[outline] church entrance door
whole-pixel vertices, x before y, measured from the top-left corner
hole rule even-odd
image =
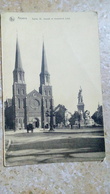
[[[35,128],[39,128],[39,119],[37,118],[35,118],[36,122],[35,120]]]

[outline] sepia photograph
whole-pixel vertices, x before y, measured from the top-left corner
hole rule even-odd
[[[67,162],[102,161],[105,155],[103,107],[101,83],[100,66],[99,38],[98,31],[98,17],[96,12],[56,13],[2,13],[1,17],[2,47],[2,75],[3,97],[3,106],[4,158],[4,166],[12,166],[36,164],[56,163]]]

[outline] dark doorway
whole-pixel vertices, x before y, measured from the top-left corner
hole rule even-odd
[[[35,120],[35,128],[39,128],[39,119],[37,118],[35,118],[36,122]]]

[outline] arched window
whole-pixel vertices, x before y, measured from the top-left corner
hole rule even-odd
[[[45,89],[45,95],[47,95],[47,91]]]
[[[23,99],[23,108],[25,108],[25,99]]]
[[[20,108],[20,99],[18,99],[18,108]]]
[[[24,89],[22,89],[22,94],[24,94]]]
[[[24,80],[24,74],[23,72],[22,76],[23,82]]]
[[[20,107],[23,108],[23,100],[21,98],[20,103]]]
[[[47,98],[45,101],[46,109],[47,107]]]
[[[48,82],[48,76],[46,76],[46,82]]]
[[[52,106],[52,100],[50,98],[50,109]]]
[[[50,89],[49,91],[49,97],[51,94]]]
[[[20,91],[18,87],[18,94],[20,94]]]
[[[22,79],[22,73],[19,73],[19,77],[21,81]]]
[[[50,82],[49,77],[47,74],[46,79],[46,83],[49,83]]]
[[[22,119],[20,117],[19,122],[19,127],[22,127]]]

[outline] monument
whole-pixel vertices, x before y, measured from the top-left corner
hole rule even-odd
[[[77,109],[78,107],[78,112],[81,113],[81,112],[84,113],[84,106],[82,92],[82,88],[80,87],[78,95],[78,102]]]
[[[77,108],[80,115],[80,125],[84,125],[84,105],[82,93],[82,88],[80,87],[78,94],[78,103]]]

